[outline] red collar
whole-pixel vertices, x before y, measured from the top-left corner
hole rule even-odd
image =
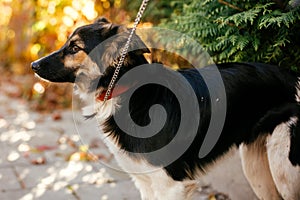
[[[131,88],[129,86],[125,86],[119,85],[117,86],[115,86],[112,90],[110,94],[107,99],[108,100],[112,98],[116,97],[124,93],[129,89]],[[96,99],[100,101],[104,101],[104,100],[107,90],[103,90],[101,94],[98,95]]]

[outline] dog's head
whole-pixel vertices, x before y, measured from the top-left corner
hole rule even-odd
[[[34,72],[42,78],[54,82],[74,82],[78,79],[95,79],[100,80],[97,87],[107,87],[111,78],[120,56],[122,49],[126,42],[130,32],[130,30],[123,26],[113,24],[104,18],[100,18],[92,24],[87,25],[77,28],[71,35],[63,46],[57,51],[36,61],[32,62],[31,66]],[[145,45],[137,35],[134,35],[129,49],[134,49],[127,53],[121,72],[122,73],[137,65],[145,64],[147,62],[142,54],[149,52],[149,51]]]

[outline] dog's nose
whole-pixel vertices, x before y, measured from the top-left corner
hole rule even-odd
[[[32,62],[31,65],[32,70],[35,72],[37,72],[40,68],[40,66],[38,62]]]

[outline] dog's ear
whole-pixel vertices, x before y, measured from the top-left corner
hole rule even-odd
[[[113,36],[106,42],[105,50],[103,54],[102,55],[102,65],[105,67],[112,66],[116,66],[118,62],[123,48],[130,34],[131,29],[127,28],[126,26],[120,25],[110,24],[109,29],[108,27],[107,35]],[[126,66],[130,65],[134,65],[136,61],[140,58],[144,58],[144,53],[150,53],[150,51],[140,37],[134,33],[132,38],[129,44],[129,47],[127,55],[125,58],[123,65]]]
[[[103,60],[106,65],[107,63],[107,66],[116,65],[118,59],[121,54],[121,49],[125,47],[124,46],[129,36],[130,32],[130,30],[123,26],[115,26],[112,28],[114,33],[118,35],[114,38],[107,44],[105,53],[103,55]],[[129,57],[132,56],[143,56],[144,53],[150,53],[150,51],[147,47],[145,43],[143,42],[139,36],[134,33],[129,45],[128,53],[124,61],[124,65],[133,64],[132,62],[131,64]]]
[[[139,36],[135,35],[135,38],[134,36],[131,46],[131,48],[137,49],[132,52],[134,52],[138,55],[140,55],[146,53],[151,53],[147,46],[146,45],[141,39]]]
[[[134,34],[132,40],[130,44],[131,49],[133,49],[135,53],[140,54],[146,53],[150,53],[150,51],[140,37],[135,33]],[[124,26],[119,26],[117,32],[118,33],[120,34],[125,33],[125,35],[129,34],[131,31],[132,30]]]
[[[103,23],[109,23],[111,22],[104,17],[99,17],[101,18],[96,19],[94,23],[96,24]]]
[[[131,45],[133,46],[130,48],[137,49],[137,50],[133,51],[137,54],[151,53],[151,52],[143,41],[138,35],[134,34],[133,41]]]

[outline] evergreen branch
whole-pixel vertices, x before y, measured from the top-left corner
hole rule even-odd
[[[243,11],[244,10],[230,3],[223,0],[218,0],[218,2],[227,6],[234,9],[239,11]]]
[[[274,64],[300,71],[300,41],[299,37],[300,25],[300,6],[292,6],[294,2],[300,2],[300,0],[290,0],[289,7],[283,10],[279,9],[273,0],[263,0],[258,2],[249,0],[239,2],[238,7],[232,4],[232,0],[205,0],[201,1],[197,0],[189,0],[192,4],[186,4],[182,8],[180,15],[172,14],[173,17],[167,25],[168,26],[188,34],[202,44],[202,46],[210,55],[216,63],[227,62],[253,61]]]

